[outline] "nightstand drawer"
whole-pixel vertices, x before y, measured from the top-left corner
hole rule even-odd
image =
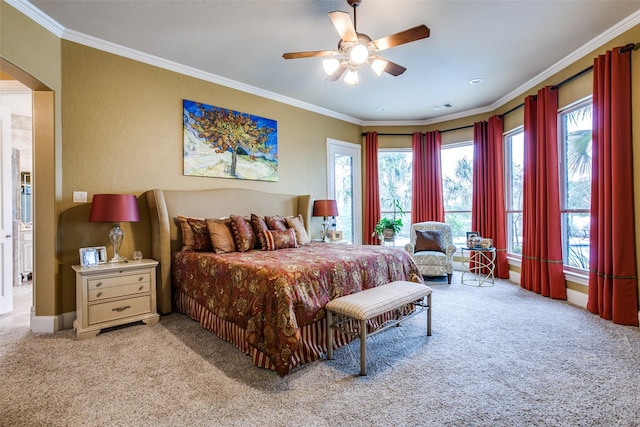
[[[88,323],[93,324],[105,322],[151,312],[151,296],[142,296],[116,301],[89,305],[88,312]]]
[[[151,283],[149,281],[119,286],[111,286],[103,288],[90,290],[88,293],[88,301],[91,302],[111,298],[149,292],[151,288]]]
[[[97,289],[101,289],[113,286],[118,286],[141,283],[146,282],[150,282],[151,278],[149,273],[140,273],[138,274],[124,274],[110,277],[102,278],[93,278],[88,280],[88,289],[91,290]]]

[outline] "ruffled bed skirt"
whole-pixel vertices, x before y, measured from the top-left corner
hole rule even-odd
[[[213,314],[189,296],[176,289],[175,294],[175,304],[178,311],[197,321],[205,328],[211,331],[220,338],[231,343],[246,354],[251,356],[253,364],[258,367],[275,370],[275,366],[264,353],[249,345],[246,338],[246,330]],[[292,369],[296,367],[319,359],[327,353],[326,326],[326,319],[322,319],[312,324],[301,327],[301,339],[299,348],[293,353],[290,365]],[[334,349],[340,348],[356,338],[334,329],[333,336]],[[390,312],[369,321],[368,330],[375,330],[387,321],[394,317],[394,312]]]

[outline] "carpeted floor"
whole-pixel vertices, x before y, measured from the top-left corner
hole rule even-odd
[[[501,280],[494,287],[478,288],[460,285],[458,272],[452,285],[433,283],[433,336],[425,337],[426,313],[415,317],[402,326],[373,336],[368,344],[368,376],[359,377],[359,341],[337,351],[335,361],[322,360],[299,368],[284,378],[253,366],[249,358],[181,314],[165,315],[156,326],[134,325],[104,332],[93,339],[78,341],[71,330],[52,335],[34,335],[24,327],[0,325],[0,426],[371,426],[639,426],[640,414],[640,329],[612,324],[567,303],[544,298]]]

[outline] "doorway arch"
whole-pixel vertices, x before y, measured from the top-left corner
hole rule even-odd
[[[57,319],[57,307],[59,303],[56,297],[57,282],[56,241],[57,232],[56,185],[56,176],[55,111],[55,94],[49,87],[14,64],[0,57],[0,68],[4,73],[25,85],[32,91],[33,129],[33,168],[32,185],[34,197],[32,201],[33,211],[33,272],[32,279],[33,287],[31,323],[30,327],[33,332],[53,333],[64,327]]]

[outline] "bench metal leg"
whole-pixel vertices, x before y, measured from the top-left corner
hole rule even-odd
[[[427,297],[427,336],[431,336],[431,314],[432,309],[431,300],[431,294],[428,294]]]
[[[326,327],[327,333],[327,359],[329,360],[333,359],[333,338],[332,325],[333,321],[332,318],[332,312],[328,310],[326,312],[326,319],[327,323]]]
[[[366,347],[367,325],[367,320],[360,320],[360,376],[367,376],[366,369]]]

